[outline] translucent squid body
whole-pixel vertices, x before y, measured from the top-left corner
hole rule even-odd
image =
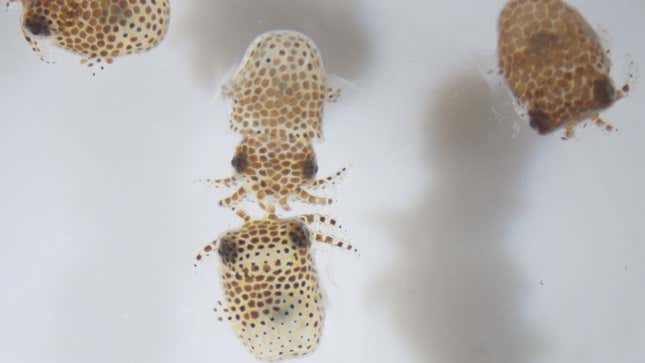
[[[326,87],[325,73],[318,50],[310,39],[296,32],[280,31],[263,34],[253,41],[235,75],[225,88],[225,94],[234,99],[230,128],[242,136],[231,162],[236,174],[230,178],[206,181],[216,185],[237,188],[233,194],[220,201],[220,205],[232,207],[246,196],[252,196],[267,213],[264,218],[253,220],[238,208],[237,213],[245,222],[239,229],[228,232],[202,249],[197,260],[214,251],[220,255],[225,296],[225,303],[220,303],[219,310],[250,352],[258,359],[270,361],[302,356],[316,349],[322,332],[323,312],[320,290],[311,251],[312,240],[353,249],[331,234],[310,231],[307,225],[316,224],[327,227],[338,227],[335,220],[325,216],[312,214],[286,219],[278,218],[274,212],[276,203],[288,211],[290,200],[296,198],[309,203],[330,204],[332,199],[311,195],[307,189],[322,188],[334,184],[346,169],[324,179],[315,179],[318,169],[313,142],[321,138],[321,119],[325,99],[334,100],[339,93]]]
[[[333,199],[311,195],[307,189],[321,189],[334,184],[346,172],[345,167],[332,176],[321,179],[315,179],[318,168],[313,146],[305,140],[289,141],[270,137],[266,135],[251,137],[245,137],[237,147],[236,151],[231,163],[235,171],[235,176],[225,179],[207,180],[207,182],[218,186],[233,187],[238,188],[233,194],[221,200],[220,204],[224,206],[233,207],[246,196],[252,195],[263,209],[277,202],[284,210],[289,210],[289,200],[298,199],[304,202],[314,204],[331,204]]]
[[[611,126],[604,123],[598,116],[598,112],[609,107],[628,90],[627,86],[618,91],[609,75],[611,64],[595,32],[578,12],[561,0],[510,0],[500,14],[499,23],[498,56],[500,69],[513,93],[521,105],[527,108],[531,127],[544,134],[554,131],[562,126],[566,126],[566,137],[570,138],[577,123],[586,119],[593,118],[599,125],[611,130]]]
[[[168,27],[170,12],[168,0],[21,0],[23,8],[21,23],[25,37],[36,53],[44,60],[45,55],[39,41],[48,39],[55,45],[83,56],[81,62],[90,65],[101,62],[112,63],[115,57],[151,49],[161,42]]]
[[[203,248],[197,256],[198,261],[216,250],[221,260],[221,274],[225,295],[225,303],[219,302],[216,311],[222,314],[221,320],[227,320],[244,345],[256,358],[266,361],[280,360],[305,355],[315,350],[321,337],[323,321],[323,309],[316,271],[311,252],[312,241],[330,244],[351,250],[352,246],[339,241],[336,237],[319,232],[313,232],[306,226],[314,224],[329,228],[339,228],[335,220],[325,216],[312,214],[281,220],[270,209],[265,218],[254,220],[238,210],[238,215],[244,219],[244,223],[239,229],[228,232]]]
[[[225,93],[233,99],[233,109],[231,115],[231,129],[243,136],[232,161],[236,174],[231,178],[207,181],[218,186],[238,187],[234,193],[220,201],[220,205],[232,207],[245,196],[253,196],[263,209],[277,202],[284,210],[289,210],[289,200],[297,199],[314,204],[330,204],[332,199],[311,195],[307,188],[322,188],[335,183],[335,178],[343,174],[346,169],[340,170],[333,176],[318,180],[314,179],[318,168],[312,143],[321,137],[321,119],[325,100],[334,101],[340,93],[326,86],[325,73],[320,53],[314,43],[304,35],[293,31],[272,31],[259,36],[250,45],[238,70],[225,88]]]
[[[233,99],[234,104],[230,120],[230,129],[245,136],[264,135],[290,140],[299,139],[316,140],[321,138],[321,119],[325,100],[335,101],[340,92],[327,87],[324,66],[319,52],[312,40],[300,33],[292,31],[272,31],[259,36],[250,44],[236,73],[225,88],[225,94]]]

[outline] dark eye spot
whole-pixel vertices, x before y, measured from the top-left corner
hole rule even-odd
[[[30,32],[35,35],[50,36],[49,22],[43,16],[37,15],[32,15],[34,16],[29,16],[25,19],[24,24],[25,28]]]
[[[294,225],[292,230],[288,234],[291,241],[297,248],[303,248],[310,247],[311,243],[308,230],[302,225]]]
[[[309,159],[305,160],[303,164],[303,174],[304,178],[309,179],[313,178],[317,173],[318,169],[317,163],[314,157]]]
[[[239,173],[244,173],[248,165],[246,154],[242,153],[239,153],[235,155],[231,161],[231,164],[235,170]]]
[[[539,109],[535,109],[528,112],[530,120],[530,126],[541,134],[545,134],[553,130],[555,127],[551,124],[549,115],[543,111]]]
[[[234,263],[237,257],[237,247],[235,241],[228,238],[222,238],[219,243],[218,252],[220,256],[225,263]]]
[[[609,106],[614,102],[615,94],[615,90],[611,82],[606,78],[602,78],[604,79],[594,80],[593,86],[594,98],[600,108],[605,108]]]

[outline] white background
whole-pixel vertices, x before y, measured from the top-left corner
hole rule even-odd
[[[496,47],[496,20],[504,1],[192,0],[174,1],[171,28],[165,42],[152,52],[120,59],[94,77],[72,57],[59,53],[53,66],[39,62],[20,35],[18,6],[0,16],[0,362],[135,362],[252,362],[249,354],[211,310],[221,293],[214,258],[195,271],[192,258],[202,245],[240,222],[232,213],[216,205],[225,192],[194,183],[199,178],[228,176],[237,136],[227,130],[227,104],[216,96],[217,86],[256,34],[269,29],[290,28],[303,31],[318,43],[329,72],[353,82],[339,102],[326,108],[323,143],[316,145],[321,176],[351,163],[351,173],[332,194],[339,202],[326,210],[347,225],[349,239],[361,250],[360,256],[316,245],[317,265],[327,298],[325,329],[319,349],[302,362],[572,363],[645,362],[645,238],[644,97],[637,81],[632,93],[603,114],[621,130],[610,135],[592,126],[579,131],[574,141],[562,142],[559,133],[540,137],[517,117],[503,92],[489,86],[479,71],[489,69]],[[645,65],[645,4],[640,0],[572,0],[612,50],[616,83],[626,80],[628,59]]]

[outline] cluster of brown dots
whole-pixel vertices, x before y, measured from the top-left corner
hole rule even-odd
[[[323,63],[316,45],[304,35],[293,31],[276,31],[262,34],[251,43],[237,71],[225,88],[225,94],[233,100],[233,108],[230,118],[230,128],[243,137],[231,161],[235,174],[231,177],[224,179],[208,180],[211,184],[228,187],[238,186],[233,193],[220,201],[221,206],[234,207],[247,196],[255,199],[262,208],[276,203],[285,210],[290,210],[289,201],[293,199],[312,204],[331,204],[333,199],[312,195],[309,190],[324,188],[334,184],[346,172],[345,167],[327,178],[315,179],[318,169],[313,143],[321,138],[322,117],[325,100],[334,101],[339,92],[327,87]]]
[[[334,237],[317,232],[312,234],[307,226],[314,223],[330,227],[339,227],[334,219],[314,214],[281,219],[271,212],[265,218],[253,220],[242,214],[245,222],[239,229],[227,232],[217,240],[205,246],[198,256],[197,261],[215,250],[221,259],[221,273],[225,294],[225,303],[219,302],[214,311],[222,315],[218,319],[228,321],[244,345],[256,358],[266,361],[285,359],[308,354],[316,348],[321,336],[323,321],[322,297],[310,248],[313,241],[331,244],[353,250],[352,245],[346,245]]]
[[[219,186],[237,187],[234,193],[220,201],[220,205],[233,208],[245,222],[240,228],[230,231],[204,247],[197,256],[198,261],[215,251],[219,255],[225,296],[216,309],[222,320],[227,320],[246,348],[257,358],[264,361],[273,361],[306,355],[316,349],[321,336],[323,321],[322,297],[311,251],[312,242],[319,242],[355,251],[352,246],[335,237],[340,227],[335,220],[327,216],[312,214],[280,219],[275,213],[276,205],[289,211],[289,201],[294,198],[312,204],[331,204],[331,198],[313,196],[306,188],[320,189],[335,183],[346,169],[324,179],[315,179],[318,169],[313,143],[321,138],[321,119],[325,100],[333,100],[338,93],[327,88],[322,60],[314,43],[304,35],[290,31],[264,33],[252,42],[238,70],[224,91],[233,101],[230,128],[242,137],[230,162],[235,174],[230,178],[206,181]],[[236,205],[246,197],[252,197],[267,214],[262,218],[254,220]],[[320,231],[310,230],[314,225],[324,229]]]
[[[574,128],[579,122],[592,118],[600,126],[612,131],[612,126],[600,120],[598,112],[609,107],[628,90],[628,85],[618,91],[609,75],[611,64],[596,34],[580,13],[561,0],[510,0],[500,14],[498,47],[499,67],[518,103],[526,108],[531,126],[543,135],[564,126],[566,130],[565,138],[572,137]]]
[[[165,35],[169,23],[170,11],[168,0],[21,0],[23,6],[22,25],[24,36],[33,49],[42,59],[46,55],[39,41],[46,40],[57,46],[81,55],[81,62],[91,66],[98,63],[112,63],[115,57],[148,50],[159,44]]]
[[[357,251],[334,235],[340,228],[335,219],[317,213],[281,219],[275,212],[276,206],[288,212],[293,199],[309,204],[329,205],[333,199],[312,194],[312,190],[319,190],[333,185],[346,173],[344,168],[325,178],[317,178],[318,166],[314,144],[322,139],[322,120],[325,103],[335,101],[340,91],[329,88],[320,51],[308,36],[292,31],[272,31],[259,36],[250,44],[237,71],[224,88],[224,94],[233,101],[229,127],[241,137],[231,161],[233,176],[207,181],[213,185],[236,189],[218,203],[234,210],[244,221],[241,227],[227,232],[204,247],[197,256],[198,262],[213,252],[219,254],[225,302],[219,302],[216,311],[229,323],[246,348],[258,359],[269,361],[298,357],[312,352],[320,341],[324,316],[321,293],[311,249],[312,243],[317,242]],[[611,63],[595,32],[578,12],[561,0],[509,0],[499,16],[498,56],[500,72],[519,104],[525,107],[532,127],[544,135],[564,126],[568,139],[578,123],[591,118],[608,131],[613,127],[600,119],[599,112],[609,107],[629,91],[628,85],[618,90],[610,77]],[[170,16],[169,0],[20,0],[23,9],[21,24],[26,40],[41,58],[45,58],[44,41],[80,55],[84,64],[112,63],[116,57],[148,50],[158,45],[166,34]],[[253,199],[266,213],[262,218],[253,219],[237,205],[246,198]]]
[[[321,121],[325,99],[335,98],[335,93],[327,87],[322,59],[316,45],[304,35],[294,32],[281,31],[263,34],[254,40],[247,50],[239,68],[227,86],[225,92],[234,102],[230,120],[231,129],[245,136],[265,135],[275,138],[294,140],[299,139],[312,140],[322,138]]]

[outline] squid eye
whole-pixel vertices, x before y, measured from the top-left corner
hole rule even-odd
[[[314,157],[309,159],[305,160],[303,164],[303,174],[304,178],[308,179],[312,179],[317,173],[318,169],[318,166],[316,161]]]
[[[308,248],[311,244],[309,232],[304,226],[300,225],[295,225],[292,230],[288,234],[290,239],[294,246],[298,248]]]
[[[48,20],[44,17],[40,15],[32,15],[25,18],[24,23],[25,28],[34,35],[39,35],[46,36],[50,35],[50,24]]]
[[[532,109],[528,113],[530,120],[530,126],[541,134],[545,134],[549,132],[556,127],[551,117],[543,111],[539,109]]]
[[[231,161],[231,164],[235,170],[239,173],[244,173],[248,165],[246,154],[240,153],[239,153],[235,155]]]
[[[234,263],[237,257],[237,249],[235,241],[228,238],[222,238],[219,243],[218,253],[222,259],[226,263]]]
[[[593,87],[594,99],[601,108],[605,108],[610,106],[615,100],[615,90],[614,86],[611,81],[608,77],[601,77],[603,78],[593,81]]]

